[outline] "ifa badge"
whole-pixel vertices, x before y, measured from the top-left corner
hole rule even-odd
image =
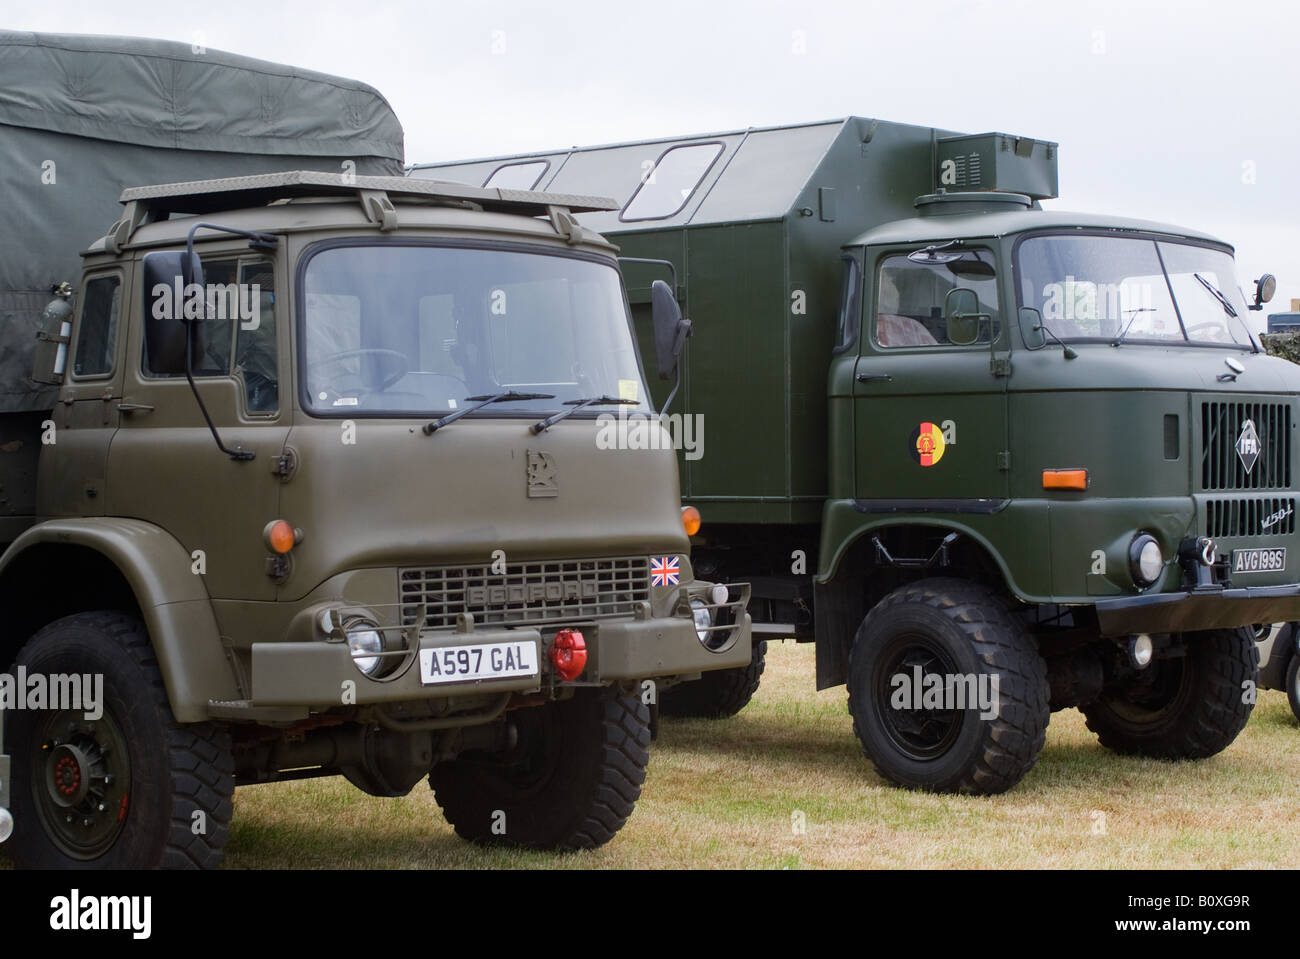
[[[914,460],[924,467],[930,467],[936,465],[943,457],[946,447],[943,432],[939,426],[931,422],[923,422],[911,432],[911,454]]]

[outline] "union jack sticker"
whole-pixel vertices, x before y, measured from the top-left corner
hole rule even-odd
[[[651,562],[652,586],[679,585],[680,569],[678,556],[671,557],[652,557]]]

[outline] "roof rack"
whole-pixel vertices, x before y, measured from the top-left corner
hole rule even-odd
[[[368,218],[384,232],[397,228],[398,222],[394,199],[435,200],[481,210],[529,216],[549,216],[557,231],[576,242],[578,226],[572,214],[616,210],[619,205],[611,198],[495,188],[483,188],[447,181],[304,171],[274,173],[126,188],[119,197],[127,210],[108,235],[110,247],[120,249],[140,225],[166,219],[173,214],[198,215],[262,206],[278,201],[306,197],[356,198]]]

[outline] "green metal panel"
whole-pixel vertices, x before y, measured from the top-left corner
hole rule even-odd
[[[683,497],[704,507],[709,523],[816,523],[829,490],[826,389],[839,308],[842,248],[870,227],[915,216],[914,199],[935,189],[935,142],[950,131],[853,117],[832,121],[571,150],[545,188],[603,193],[625,205],[653,161],[674,145],[721,142],[725,149],[680,212],[658,221],[624,222],[614,213],[582,214],[581,221],[612,239],[627,257],[668,258],[676,265],[685,313],[696,325],[683,362],[683,386],[673,410],[704,416],[704,456],[696,461],[680,457]],[[667,272],[640,265],[625,267],[643,357],[653,357],[647,300],[649,283]],[[411,175],[474,179],[504,163],[557,156],[555,152],[414,167]],[[652,394],[661,404],[671,385],[651,378]]]
[[[687,238],[688,304],[694,330],[685,372],[688,388],[680,410],[704,417],[706,445],[703,457],[684,464],[689,499],[705,502],[721,499],[749,502],[783,500],[790,494],[787,472],[789,450],[787,321],[784,306],[785,271],[781,255],[781,222],[692,229]],[[745,389],[738,389],[737,372],[743,377]]]
[[[1056,143],[998,133],[967,136],[943,137],[936,140],[936,186],[950,190],[973,191],[1002,191],[1022,194],[1038,199],[1054,198],[1059,194]]]

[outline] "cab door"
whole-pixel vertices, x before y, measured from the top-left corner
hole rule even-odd
[[[38,516],[49,517],[102,515],[105,511],[105,482],[109,447],[121,417],[122,363],[126,291],[129,287],[129,265],[120,265],[86,275],[75,305],[76,322],[70,342],[65,379],[48,424],[38,415],[41,447],[51,456],[49,468],[40,469],[40,483],[36,485],[36,508]],[[37,434],[34,429],[22,440],[33,442]],[[27,418],[9,417],[20,422]]]
[[[868,277],[863,342],[855,369],[853,389],[857,434],[855,496],[869,511],[989,512],[1008,496],[1007,391],[1009,334],[1000,292],[993,249],[967,244],[955,250],[867,250]]]
[[[190,555],[194,574],[202,576],[212,599],[274,600],[277,586],[267,572],[263,527],[278,517],[281,480],[273,470],[286,441],[291,407],[279,389],[287,347],[287,318],[280,315],[287,283],[282,262],[266,253],[249,250],[245,244],[218,244],[217,251],[202,253],[204,278],[217,314],[202,321],[193,367],[197,390],[225,447],[254,453],[252,460],[235,460],[219,449],[183,373],[160,372],[149,353],[142,325],[154,322],[155,292],[144,287],[145,263],[136,266],[135,308],[144,319],[132,326],[127,355],[121,421],[109,453],[107,483],[110,513],[149,521],[169,531]]]

